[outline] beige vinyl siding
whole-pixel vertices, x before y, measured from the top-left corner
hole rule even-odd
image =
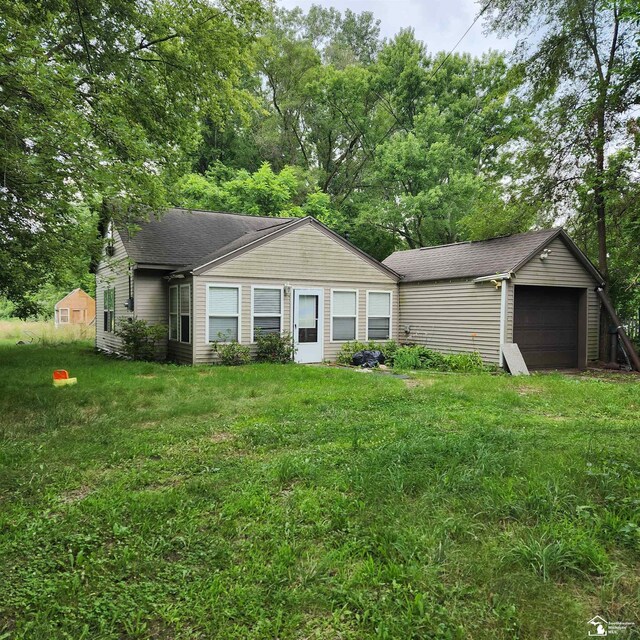
[[[96,348],[108,351],[119,351],[121,347],[121,340],[112,333],[104,331],[104,289],[109,288],[115,288],[115,321],[117,326],[121,319],[133,316],[124,306],[129,294],[129,268],[130,262],[118,231],[114,231],[114,256],[107,255],[105,246],[96,274]]]
[[[238,256],[200,275],[214,274],[218,276],[230,276],[241,275],[283,279],[295,277],[300,272],[305,274],[304,279],[321,277],[327,281],[338,282],[358,281],[375,283],[380,282],[384,283],[395,282],[395,277],[370,263],[356,252],[348,249],[312,224],[305,224],[297,228]]]
[[[163,278],[164,272],[155,270],[135,269],[134,274],[135,297],[134,302],[134,314],[136,318],[143,319],[152,325],[161,324],[167,327],[167,336],[168,334],[168,288],[167,281]],[[168,353],[168,340],[164,339],[158,346],[157,351],[158,360],[166,358]],[[189,363],[190,361],[190,348],[189,350]]]
[[[190,331],[191,343],[184,343],[177,340],[168,340],[168,349],[167,354],[169,359],[182,364],[193,364],[194,325],[193,300],[191,300],[191,309],[190,320],[191,324]],[[165,302],[164,323],[167,327],[167,336],[168,332],[169,311],[168,307],[169,293],[169,286],[179,286],[189,284],[191,288],[191,297],[193,289],[193,282],[190,277],[183,279],[177,279],[171,280],[168,284],[165,280],[164,298]],[[178,317],[180,317],[180,305],[178,308]]]
[[[562,287],[583,288],[587,289],[587,360],[598,360],[598,355],[600,308],[600,302],[595,291],[597,283],[593,277],[574,256],[561,239],[557,238],[548,245],[550,252],[549,258],[543,261],[536,255],[516,273],[512,283],[516,286],[521,285],[554,286]],[[512,342],[513,335],[514,289],[510,287],[509,295],[507,301],[507,342]]]
[[[402,342],[420,344],[432,349],[446,353],[454,353],[478,351],[486,363],[498,363],[500,348],[500,314],[501,292],[489,282],[475,283],[470,280],[455,280],[424,283],[408,283],[400,285],[400,320],[399,335]]]
[[[286,283],[292,287],[292,293],[284,296],[283,327],[285,331],[292,332],[292,297],[294,288],[322,288],[324,293],[324,360],[334,360],[343,342],[330,342],[331,300],[331,288],[358,290],[358,338],[364,340],[366,336],[366,291],[371,290],[392,291],[392,337],[397,338],[398,318],[398,304],[397,285],[393,276],[374,266],[354,252],[343,246],[316,227],[305,225],[257,247],[199,276],[194,276],[195,295],[194,300],[196,311],[195,317],[196,363],[207,363],[213,361],[211,346],[206,342],[207,310],[207,292],[209,284],[241,284],[241,343],[251,345],[251,305],[252,285],[282,286]]]

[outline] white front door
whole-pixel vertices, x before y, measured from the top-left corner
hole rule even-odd
[[[293,329],[294,343],[296,348],[295,361],[301,363],[314,363],[323,361],[323,289],[295,289],[293,299]]]

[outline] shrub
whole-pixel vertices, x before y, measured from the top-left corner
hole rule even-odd
[[[224,365],[231,366],[235,366],[247,364],[251,361],[251,355],[249,346],[241,344],[234,340],[230,341],[226,340],[224,335],[219,334],[220,340],[212,343],[212,348],[215,354],[217,354],[219,362]]]
[[[145,320],[139,319],[130,319],[126,318],[119,320],[115,333],[122,341],[122,349],[125,354],[135,360],[154,360],[157,356],[157,344],[167,336],[167,329],[165,325],[160,324],[156,325],[150,325]]]
[[[451,371],[466,372],[480,371],[484,369],[484,364],[480,355],[478,352],[473,352],[469,353],[464,353],[445,356]]]
[[[387,364],[392,365],[396,352],[400,347],[394,340],[390,340],[383,343],[372,341],[365,342],[357,341],[347,342],[343,344],[336,358],[337,363],[347,365],[351,365],[353,355],[358,351],[367,350],[379,350],[384,354]]]
[[[267,333],[259,332],[256,337],[257,349],[257,361],[276,363],[287,363],[292,361],[296,349],[294,343],[292,335],[288,333],[283,334],[275,333]]]
[[[395,352],[393,364],[394,368],[403,369],[428,369],[440,371],[453,371],[462,372],[481,371],[486,369],[478,352],[446,355],[420,345],[399,347]]]

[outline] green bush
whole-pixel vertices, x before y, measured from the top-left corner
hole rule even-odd
[[[419,345],[399,347],[394,354],[393,367],[399,369],[428,369],[440,371],[451,371],[462,372],[481,371],[485,369],[480,354],[476,352],[447,355]]]
[[[358,351],[367,350],[379,350],[384,354],[387,364],[393,365],[394,358],[399,346],[393,339],[386,342],[367,341],[369,342],[355,341],[347,342],[343,344],[336,358],[337,363],[345,365],[351,365],[353,355]]]
[[[267,333],[259,332],[256,337],[257,349],[257,360],[262,362],[281,363],[287,363],[292,361],[296,350],[292,335],[288,333],[283,334],[275,333]]]
[[[230,366],[237,366],[247,364],[251,361],[250,347],[246,345],[242,345],[233,339],[232,341],[217,341],[212,343],[212,349],[217,356],[220,364]],[[225,337],[221,335],[221,340]]]
[[[119,320],[118,325],[114,333],[122,340],[122,349],[125,354],[135,360],[154,360],[157,356],[157,345],[167,334],[167,330],[166,326],[161,324],[155,325],[148,324],[145,320],[124,318]]]

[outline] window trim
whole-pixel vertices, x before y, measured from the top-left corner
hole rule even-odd
[[[69,324],[70,322],[70,310],[67,306],[63,308],[59,308],[58,310],[59,314],[58,323],[61,324]],[[67,312],[67,320],[65,321],[62,320],[62,314],[63,310]]]
[[[280,290],[280,334],[282,337],[284,330],[284,287],[276,285],[251,285],[251,339],[250,344],[256,344],[254,332],[254,317],[276,317],[276,314],[255,314],[254,309],[254,295],[255,289],[265,289]]]
[[[206,292],[206,324],[205,328],[206,342],[209,345],[212,341],[209,334],[210,317],[237,317],[238,321],[238,344],[242,344],[242,284],[222,283],[207,283]],[[209,308],[210,302],[210,288],[226,288],[237,289],[238,293],[238,310],[237,314],[213,314]],[[222,344],[229,344],[228,341]]]
[[[103,333],[115,333],[116,325],[116,287],[108,285],[103,290]],[[104,320],[107,319],[107,328],[104,328]],[[105,297],[107,301],[105,306]]]
[[[171,342],[178,342],[180,335],[180,316],[179,312],[180,308],[180,298],[179,285],[170,285],[169,288],[168,311],[169,322],[168,327],[168,340]],[[172,313],[171,308],[171,291],[176,289],[176,313]],[[171,318],[172,314],[176,316],[176,336],[174,339],[171,334]]]
[[[371,339],[369,336],[369,321],[370,317],[369,310],[369,301],[371,293],[381,293],[389,295],[389,316],[371,316],[374,318],[384,318],[388,317],[389,321],[389,337],[385,339],[376,339],[379,340],[391,340],[393,334],[392,330],[393,302],[393,291],[387,290],[367,290],[366,305],[366,322],[365,333],[367,342]]]
[[[183,344],[192,344],[192,324],[191,320],[192,314],[191,310],[192,300],[192,290],[191,283],[179,284],[178,309],[178,341]],[[182,341],[182,319],[183,315],[188,315],[189,335],[189,341]],[[182,314],[182,292],[184,288],[187,288],[189,297],[188,314]]]
[[[359,332],[359,289],[337,288],[331,288],[330,293],[330,342],[334,342],[343,343],[358,340]],[[356,294],[355,317],[355,337],[351,340],[344,340],[334,339],[333,330],[333,322],[334,318],[352,318],[355,316],[339,316],[334,314],[334,292],[341,292],[354,293]]]

